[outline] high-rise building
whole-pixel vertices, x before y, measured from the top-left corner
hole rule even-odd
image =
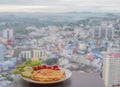
[[[14,33],[13,29],[4,29],[3,32],[2,36],[3,34],[3,38],[8,39],[14,39]]]
[[[120,87],[120,52],[116,52],[114,53],[108,53],[106,54],[106,58],[104,59],[103,66],[103,74],[102,72],[103,79],[105,83],[105,87]]]
[[[114,34],[115,30],[114,28],[108,28],[107,31],[106,37],[109,39],[113,39],[114,38]]]
[[[95,39],[101,38],[106,39],[113,39],[114,35],[115,29],[111,27],[98,27],[98,26],[94,28],[92,32],[92,37]]]
[[[96,26],[93,30],[93,37],[94,39],[98,39],[100,34],[98,33],[100,33],[100,29],[97,27]]]
[[[0,44],[0,62],[3,62],[4,60],[5,47],[3,44]]]

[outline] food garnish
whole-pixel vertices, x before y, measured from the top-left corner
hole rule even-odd
[[[18,65],[15,70],[12,71],[13,74],[20,74],[25,71],[31,72],[32,73],[34,69],[33,68],[34,66],[38,66],[41,65],[41,61],[39,59],[35,60],[30,60],[32,59],[27,58],[25,64]]]

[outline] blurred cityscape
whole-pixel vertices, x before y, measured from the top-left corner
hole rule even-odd
[[[106,54],[113,55],[112,57],[116,57],[120,60],[120,15],[107,13],[76,13],[72,12],[74,13],[51,14],[31,13],[1,13],[0,16],[0,87],[8,87],[6,86],[12,84],[13,78],[15,77],[11,72],[16,66],[23,63],[26,59],[27,58],[38,58],[45,62],[46,63],[51,65],[56,63],[63,67],[67,68],[73,71],[77,71],[90,73],[94,72],[99,73],[101,77],[104,77],[104,81],[107,77],[105,75],[111,72],[105,71],[107,67],[105,64],[109,62],[106,62]],[[120,62],[116,63],[120,66]],[[113,68],[112,71],[114,71]],[[108,84],[107,81],[106,84]]]

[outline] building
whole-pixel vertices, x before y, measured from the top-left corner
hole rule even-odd
[[[46,54],[44,50],[36,49],[33,49],[29,50],[22,50],[19,55],[19,57],[23,59],[30,58],[30,59],[34,57],[37,58],[42,59],[40,58],[45,58],[46,56]]]
[[[92,31],[92,38],[97,39],[100,37],[100,28],[98,27],[94,27]]]
[[[92,36],[95,40],[96,39],[102,38],[103,39],[113,39],[114,38],[114,34],[115,30],[113,27],[98,27],[98,26],[94,28],[93,27]]]
[[[37,50],[33,50],[33,57],[41,59],[39,58],[42,58],[46,57],[46,54],[44,50],[35,49]]]
[[[106,58],[104,59],[103,66],[103,74],[102,72],[103,79],[105,83],[105,87],[120,87],[120,52],[116,52],[114,53],[108,53],[106,54]]]
[[[2,44],[0,44],[0,62],[3,62],[4,60],[5,54],[4,56],[5,52],[5,46]]]
[[[113,39],[114,38],[114,34],[115,30],[114,28],[108,28],[107,30],[106,37],[109,39]]]
[[[3,38],[8,39],[12,39],[10,40],[14,39],[14,33],[13,29],[4,29],[3,32],[2,36],[3,34]]]
[[[28,58],[32,58],[31,50],[24,50],[20,52],[19,57],[23,59]]]

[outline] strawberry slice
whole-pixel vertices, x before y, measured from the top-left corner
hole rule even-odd
[[[52,69],[58,68],[60,67],[56,64],[55,63],[52,67],[54,68]]]
[[[38,70],[42,69],[42,67],[40,66],[38,66]]]
[[[47,68],[47,64],[43,64],[41,67],[42,69],[46,69]]]
[[[61,70],[58,68],[54,68],[54,70]]]
[[[39,70],[37,65],[36,67],[35,65],[34,70],[35,71]]]
[[[52,67],[53,70],[60,70],[59,66],[56,64],[55,63]]]
[[[51,66],[47,66],[47,69],[52,69],[52,67]]]

